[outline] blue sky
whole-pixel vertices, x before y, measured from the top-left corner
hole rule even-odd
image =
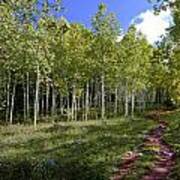
[[[89,28],[91,27],[91,20],[92,16],[96,13],[98,9],[98,5],[103,2],[107,5],[109,12],[114,12],[116,15],[119,21],[124,33],[125,33],[130,25],[133,24],[136,26],[137,31],[143,33],[149,42],[149,43],[154,44],[154,42],[158,41],[162,38],[160,37],[168,35],[166,29],[173,25],[173,21],[170,9],[166,11],[162,11],[158,16],[154,14],[153,5],[147,2],[147,0],[62,0],[63,6],[66,9],[61,13],[56,16],[63,15],[70,22],[76,23],[80,23],[84,25]],[[56,0],[47,0],[50,2],[56,2]],[[43,0],[39,0],[42,2]]]
[[[91,21],[91,17],[95,14],[97,10],[98,4],[102,2],[106,4],[108,6],[108,10],[115,13],[117,16],[123,29],[127,30],[128,27],[132,19],[142,12],[152,8],[152,5],[147,2],[147,0],[63,0],[63,4],[66,9],[64,13],[64,16],[71,22],[78,22],[83,24],[87,27],[90,27]]]

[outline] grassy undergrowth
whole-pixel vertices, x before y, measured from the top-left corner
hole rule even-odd
[[[164,115],[164,117],[167,121],[168,119],[169,124],[169,128],[168,129],[166,132],[165,137],[166,141],[173,147],[176,153],[176,163],[175,167],[170,176],[170,179],[175,180],[179,180],[180,178],[180,110],[178,110],[166,115]]]
[[[44,179],[59,180],[57,179],[78,180],[91,180],[95,179],[100,180],[109,179],[112,173],[113,169],[119,162],[123,153],[134,149],[137,145],[141,144],[146,133],[155,126],[155,122],[138,118],[134,120],[120,119],[111,119],[104,122],[98,121],[79,122],[59,123],[53,125],[47,124],[40,124],[35,132],[32,127],[17,125],[9,127],[0,126],[0,147],[1,151],[0,156],[0,179],[4,180],[9,179],[17,180],[22,179],[35,179],[39,180]]]

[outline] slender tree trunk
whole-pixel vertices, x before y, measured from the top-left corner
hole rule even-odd
[[[30,110],[29,97],[29,88],[30,90],[29,81],[29,72],[27,72],[26,77],[26,114],[27,112],[26,116],[27,114],[27,119],[31,118],[30,117]]]
[[[101,78],[101,119],[104,120],[105,118],[105,88],[104,75],[102,75]]]
[[[10,114],[10,124],[14,123],[13,122],[13,118],[14,106],[15,99],[16,89],[16,79],[13,85],[12,93],[11,100]]]
[[[55,88],[53,84],[52,87],[52,102],[51,115],[54,116],[55,115],[56,107],[56,99]]]
[[[46,117],[48,117],[49,113],[49,91],[50,87],[49,89],[49,84],[50,83],[46,82]]]
[[[87,121],[88,120],[89,108],[89,82],[87,82],[86,85],[86,94],[85,107],[85,120]]]
[[[44,93],[43,88],[42,86],[41,93],[41,116],[44,117]]]
[[[62,116],[63,114],[64,108],[63,101],[63,97],[60,93],[59,102],[60,100],[60,112]]]
[[[116,86],[115,91],[115,100],[114,113],[116,117],[118,113],[118,88]]]
[[[123,102],[122,97],[121,91],[122,90],[118,89],[118,113],[121,113],[122,111],[123,104],[121,103]]]
[[[74,111],[74,116],[76,122],[77,120],[77,115],[78,109],[77,102],[77,98],[75,98]]]
[[[76,98],[75,85],[73,85],[72,89],[73,87],[72,92],[72,106],[71,110],[72,108],[72,114],[71,112],[72,118],[73,121],[75,118],[75,110],[76,102]]]
[[[6,121],[7,123],[9,119],[10,105],[10,89],[11,77],[9,72],[8,75],[8,79],[7,88],[6,101],[7,101],[6,104],[7,102],[6,107]]]
[[[93,101],[94,90],[95,92],[94,87],[95,89],[94,84],[94,82],[92,78],[91,81],[89,83],[89,92],[88,90],[89,96],[89,108],[93,106],[94,102]]]
[[[84,92],[81,99],[82,109],[82,119],[84,122],[85,118],[85,112],[86,114],[85,109],[85,96]]]
[[[69,122],[70,120],[70,96],[68,94],[67,99],[67,118]]]
[[[26,96],[27,98],[26,93],[26,84],[27,83],[23,82],[23,107],[24,121],[28,120],[27,119],[27,114],[26,103],[27,105],[26,100]]]
[[[128,88],[126,84],[125,95],[125,116],[126,118],[129,114],[129,97]]]
[[[135,95],[134,90],[132,90],[131,99],[131,113],[132,119],[134,117],[134,113],[135,103]]]
[[[156,91],[153,89],[152,91],[151,102],[154,103],[156,99]]]
[[[72,96],[72,120],[75,120],[76,122],[77,118],[77,106],[76,93],[76,87],[77,86],[73,85]]]
[[[159,93],[159,88],[157,88],[156,91],[156,98],[157,108],[159,111],[160,106],[160,102]]]
[[[93,107],[95,111],[95,119],[97,119],[97,115],[98,101],[98,89],[97,84],[95,79],[94,84],[95,82],[94,87],[94,92],[93,103]],[[92,93],[91,94],[92,96]]]
[[[143,113],[145,111],[146,107],[146,101],[145,96],[145,92],[143,92]]]
[[[80,111],[81,107],[81,100],[80,102],[81,97],[77,97],[77,107],[78,113]]]
[[[34,127],[35,129],[37,125],[37,121],[39,114],[39,83],[40,79],[39,64],[37,67],[37,73],[36,82],[35,93],[34,108]]]
[[[111,92],[109,92],[109,95],[107,92],[108,96],[107,95],[108,99],[106,103],[105,101],[105,107],[108,107],[106,108],[107,110],[105,111],[108,111],[109,118],[111,115],[111,109],[112,103]]]

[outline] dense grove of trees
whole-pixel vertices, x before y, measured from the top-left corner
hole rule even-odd
[[[163,104],[173,103],[177,105],[180,99],[180,85],[179,81],[180,73],[180,63],[179,59],[180,53],[179,41],[180,37],[179,30],[179,22],[180,14],[179,2],[173,5],[174,20],[176,25],[170,31],[170,36],[161,43],[154,47],[148,43],[145,37],[136,31],[135,27],[131,26],[120,42],[117,37],[121,35],[120,26],[114,14],[108,12],[104,4],[100,4],[97,12],[92,18],[92,29],[90,30],[79,24],[71,24],[64,18],[56,18],[55,13],[62,9],[59,1],[49,4],[48,1],[24,1],[4,1],[0,1],[0,113],[2,122],[6,122],[11,124],[17,122],[28,122],[32,119],[35,127],[38,120],[42,120],[49,117],[53,117],[52,120],[60,119],[69,120],[85,120],[99,118],[103,119],[121,114],[134,116],[135,111],[139,112],[143,111],[148,107]]]

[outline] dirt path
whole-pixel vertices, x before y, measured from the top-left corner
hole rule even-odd
[[[153,116],[152,119],[158,121],[158,126],[154,129],[149,132],[143,143],[143,149],[150,149],[155,157],[156,157],[152,167],[149,167],[149,169],[147,173],[140,179],[145,180],[166,180],[172,169],[175,163],[175,153],[169,145],[164,141],[163,136],[165,131],[168,126],[168,124],[164,121],[159,121],[157,120],[157,116]],[[122,162],[112,178],[110,179],[115,180],[120,180],[124,179],[125,180],[127,175],[136,171],[136,169],[135,164],[139,157],[142,153],[142,149],[141,149],[137,152],[138,151],[131,152],[127,152],[122,158]]]
[[[144,146],[148,148],[149,147],[154,147],[153,153],[156,157],[154,164],[147,173],[142,179],[143,180],[166,180],[171,171],[175,163],[175,153],[171,148],[164,140],[163,138],[164,132],[167,127],[168,126],[166,122],[162,121],[160,121],[159,124],[159,126],[151,132],[145,141]]]
[[[138,158],[139,158],[140,154],[138,152],[134,151],[135,152],[127,152],[127,153],[123,155],[122,159],[122,163],[120,164],[118,169],[115,173],[115,175],[111,178],[109,179],[114,180],[120,180],[122,179],[127,175],[132,172],[135,167],[135,163]]]

